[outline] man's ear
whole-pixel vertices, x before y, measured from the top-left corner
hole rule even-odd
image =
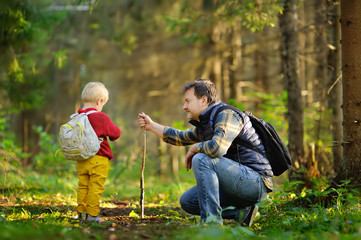
[[[208,105],[208,98],[206,96],[202,96],[202,102],[204,105]]]

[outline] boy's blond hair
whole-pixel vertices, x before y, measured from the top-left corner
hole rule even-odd
[[[102,82],[90,82],[88,83],[87,83],[82,92],[81,99],[83,103],[89,103],[96,102],[100,99],[103,98],[103,99],[105,102],[105,104],[108,100],[109,95],[108,91]]]

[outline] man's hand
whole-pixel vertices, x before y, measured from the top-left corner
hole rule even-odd
[[[195,154],[199,152],[193,144],[190,149],[188,151],[185,157],[185,164],[187,171],[191,169],[192,167],[192,159]]]
[[[149,116],[144,113],[139,113],[138,116],[138,123],[139,127],[152,132],[156,134],[157,136],[161,137],[163,136],[164,126],[153,121],[152,120]]]
[[[150,126],[152,122],[151,118],[147,115],[143,113],[139,113],[138,116],[138,123],[139,127],[144,129],[146,130],[150,130]]]

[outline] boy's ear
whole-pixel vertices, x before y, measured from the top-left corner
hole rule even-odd
[[[104,105],[106,104],[108,100],[103,99],[105,98],[101,98],[97,101],[100,101],[98,102]]]

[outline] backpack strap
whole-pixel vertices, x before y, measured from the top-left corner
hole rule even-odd
[[[86,112],[86,115],[89,115],[93,113],[97,113],[97,111],[96,110],[93,110]]]
[[[96,113],[98,111],[94,110],[90,110],[92,111],[89,111],[85,113],[80,113],[82,114],[86,114],[87,116],[93,113]],[[72,119],[79,115],[81,115],[77,112],[73,114],[70,116],[70,119]]]
[[[250,144],[249,142],[242,140],[237,136],[235,139],[236,143],[254,151],[255,151],[265,157],[267,157],[266,154],[259,149]],[[240,110],[237,108],[227,104],[217,109],[217,110],[214,116],[214,119],[216,119],[216,118],[221,111],[228,109],[230,109],[240,114],[241,110]],[[251,118],[253,116],[252,113],[247,112],[244,111],[242,112]],[[238,151],[238,146],[237,149]]]
[[[99,112],[95,110],[90,110],[92,111],[89,111],[85,113],[87,116],[94,113],[95,113]],[[102,137],[98,137],[98,138],[100,141],[101,142],[105,139]]]

